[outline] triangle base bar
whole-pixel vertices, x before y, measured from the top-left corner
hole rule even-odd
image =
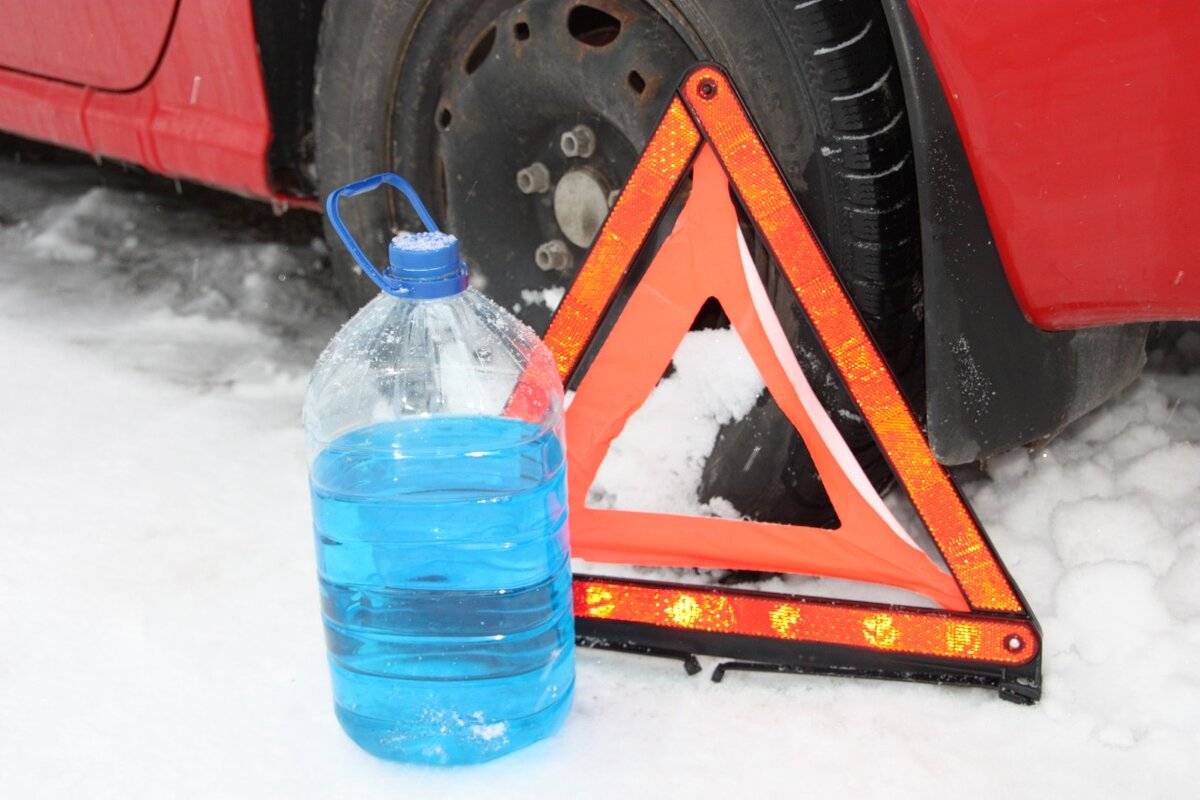
[[[729,658],[715,668],[711,679],[720,682],[727,671],[756,671],[886,679],[996,689],[1002,699],[1021,704],[1034,704],[1041,697],[1041,655],[1029,621],[1015,616],[946,613],[936,610],[819,599],[811,597],[583,575],[575,575],[577,643],[582,646],[672,657],[694,664],[691,654]],[[804,638],[796,623],[811,610],[829,621],[824,641]],[[999,662],[987,653],[989,627],[1009,642]],[[769,632],[755,626],[753,615],[756,606],[776,623]],[[622,596],[654,599],[631,612],[620,607]],[[862,639],[858,644],[833,642],[828,639],[850,640],[841,633],[847,631]],[[1017,638],[1022,651],[1011,652]]]

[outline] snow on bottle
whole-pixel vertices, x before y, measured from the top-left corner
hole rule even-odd
[[[562,387],[551,355],[532,330],[470,287],[455,237],[440,232],[410,185],[395,175],[382,173],[332,192],[327,203],[328,218],[360,266],[383,290],[336,334],[314,367],[304,406],[321,599],[337,718],[350,737],[367,751],[387,759],[435,764],[483,762],[540,740],[559,728],[571,705],[574,680],[574,642],[565,478]],[[387,183],[405,194],[429,230],[398,235],[389,245],[389,266],[380,274],[341,224],[338,201]]]

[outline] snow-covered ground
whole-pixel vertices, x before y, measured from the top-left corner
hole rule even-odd
[[[85,165],[21,163],[0,155],[0,797],[307,797],[754,796],[1195,797],[1200,789],[1200,333],[1177,328],[1138,382],[1039,452],[1014,452],[965,475],[967,494],[1043,623],[1045,699],[1031,709],[1000,702],[992,692],[842,679],[733,673],[722,684],[685,676],[677,662],[581,650],[575,711],[558,737],[493,764],[449,771],[381,763],[358,750],[339,730],[331,710],[316,592],[299,406],[309,366],[340,320],[318,244],[241,203]],[[745,403],[701,372],[713,361],[684,354],[677,365],[678,394],[697,400],[693,444],[681,450],[666,500],[698,503],[688,485],[718,424]],[[646,506],[645,481],[608,464],[597,491],[619,505]]]

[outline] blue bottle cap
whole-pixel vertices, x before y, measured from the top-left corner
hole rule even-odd
[[[456,294],[467,287],[467,274],[465,266],[459,256],[458,238],[450,234],[433,231],[399,233],[389,244],[389,266],[385,273],[386,278],[397,283],[400,290],[406,296],[422,298],[432,298]]]
[[[467,268],[459,257],[458,242],[454,236],[441,232],[410,183],[394,173],[381,173],[348,184],[333,191],[326,199],[326,210],[330,223],[364,273],[385,292],[395,297],[428,299],[454,295],[467,287]],[[339,209],[340,198],[353,196],[374,190],[384,184],[395,187],[408,199],[427,230],[423,232],[398,234],[389,245],[389,266],[381,272],[370,261],[354,239],[341,217]]]

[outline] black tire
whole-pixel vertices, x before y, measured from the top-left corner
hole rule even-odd
[[[467,192],[461,172],[445,156],[483,150],[501,153],[503,136],[548,108],[565,115],[578,102],[577,114],[603,126],[613,144],[606,163],[616,172],[630,168],[688,60],[710,59],[725,65],[878,343],[917,409],[922,401],[923,356],[920,257],[911,145],[895,57],[883,13],[876,0],[749,0],[740,3],[647,0],[393,0],[389,2],[327,0],[321,32],[315,105],[317,169],[322,195],[350,180],[390,168],[408,176],[457,233],[459,220],[481,220],[521,198],[512,187],[513,163],[492,168],[499,155],[471,170],[484,190]],[[772,400],[764,397],[750,416],[723,429],[705,470],[704,495],[721,495],[751,517],[821,524],[831,522],[831,510],[802,443]],[[583,6],[621,22],[621,35],[644,37],[632,57],[613,44],[608,67],[597,49],[554,65],[553,82],[543,84],[536,102],[521,102],[519,79],[504,80],[505,72],[530,68],[506,49],[543,45],[538,58],[548,64],[562,44],[571,11]],[[810,379],[873,480],[881,487],[891,475],[843,388],[818,357],[805,364]],[[544,286],[516,224],[488,232],[488,258],[502,266],[485,290],[494,295],[522,268],[521,280]],[[374,235],[367,252],[382,260],[387,233],[409,217],[378,193],[347,204],[343,215],[353,230]],[[804,353],[821,352],[785,285],[760,251],[761,266],[785,328]],[[473,120],[469,100],[478,96],[469,80],[515,92],[510,112]],[[614,103],[614,81],[622,83],[631,58],[678,67],[672,75],[640,69],[638,96]],[[375,294],[334,246],[346,298],[353,307]],[[547,312],[526,318],[535,327],[546,325]],[[464,253],[470,263],[473,243],[464,237]]]

